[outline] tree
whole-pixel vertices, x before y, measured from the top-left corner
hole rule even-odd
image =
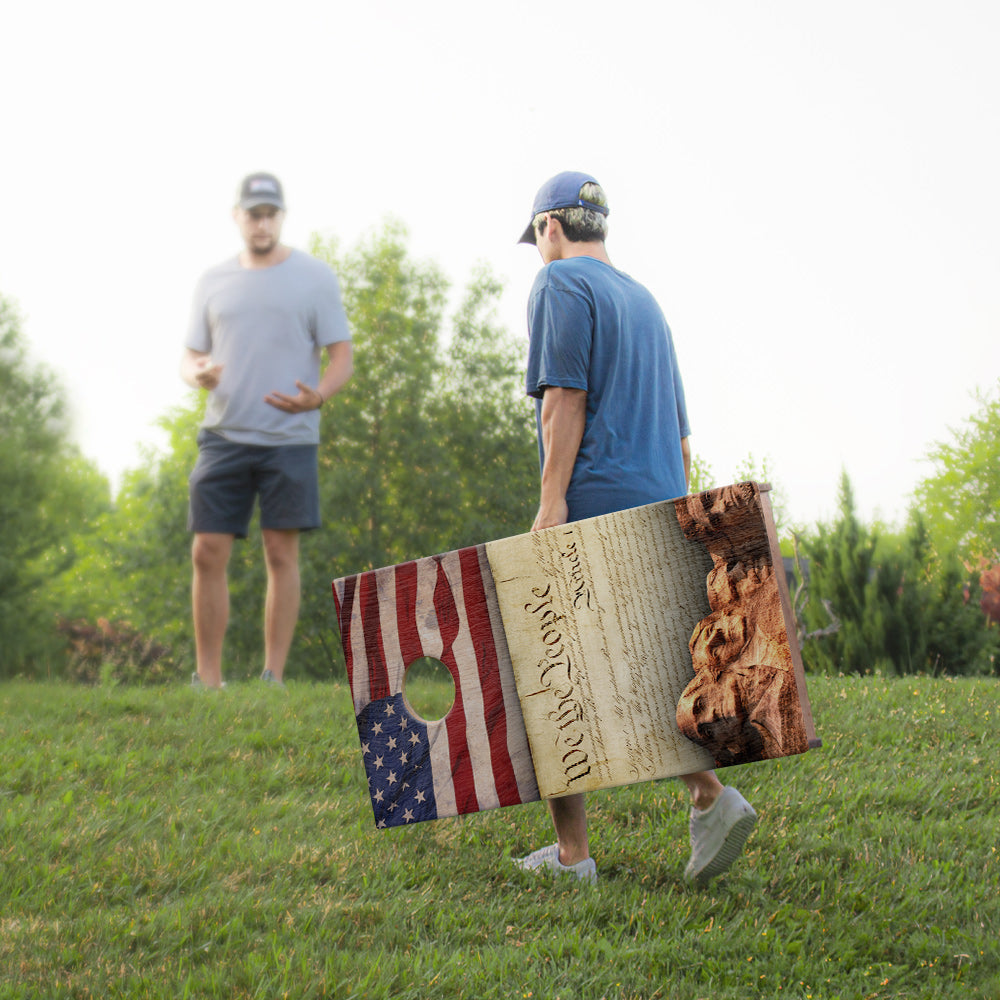
[[[437,424],[444,429],[443,449],[448,461],[447,491],[456,507],[464,511],[461,534],[452,540],[452,546],[474,544],[528,531],[531,525],[539,497],[539,460],[535,434],[535,405],[525,394],[526,339],[516,340],[497,324],[496,305],[504,289],[485,267],[481,267],[474,273],[454,322],[441,389],[434,403]]]
[[[197,457],[196,435],[204,410],[204,397],[191,392],[189,405],[172,409],[157,422],[168,434],[165,451],[146,449],[141,466],[125,474],[113,507],[108,508],[78,543],[78,560],[59,578],[60,601],[64,616],[94,622],[104,619],[134,628],[168,646],[178,660],[194,661],[190,621],[190,536],[186,530],[187,478]]]
[[[523,350],[497,325],[495,307],[503,286],[483,268],[474,273],[453,321],[450,340],[443,345],[443,317],[448,285],[436,267],[408,259],[404,228],[392,223],[341,258],[335,244],[316,244],[312,251],[332,264],[340,275],[355,340],[355,376],[325,410],[321,450],[321,490],[327,525],[320,544],[304,546],[303,575],[317,584],[304,592],[303,619],[297,639],[301,659],[315,673],[338,669],[340,654],[329,584],[333,578],[529,530],[537,498],[538,463],[532,412],[523,390]]]
[[[977,560],[982,557],[992,562],[1000,562],[1000,379],[990,393],[976,392],[978,408],[952,436],[951,441],[935,443],[926,457],[937,466],[937,471],[918,486],[915,492],[916,504],[927,522],[932,543],[939,552],[956,551],[964,560]]]
[[[0,668],[0,676],[61,670],[64,643],[56,628],[57,606],[51,584],[77,558],[72,536],[109,503],[109,486],[93,465],[85,461],[70,441],[63,391],[51,373],[29,362],[15,307],[0,296],[0,481],[4,482],[0,495]]]

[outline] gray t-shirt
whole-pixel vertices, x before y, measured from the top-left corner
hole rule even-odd
[[[210,353],[214,362],[224,366],[219,386],[209,393],[203,427],[235,442],[261,445],[314,444],[319,442],[319,410],[289,415],[263,401],[273,391],[296,395],[296,379],[315,389],[320,379],[321,350],[331,343],[352,339],[336,275],[326,264],[300,250],[293,250],[283,262],[264,269],[247,269],[235,257],[205,272],[196,288],[186,346],[194,351]]]

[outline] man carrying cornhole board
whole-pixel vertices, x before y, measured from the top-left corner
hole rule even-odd
[[[703,886],[736,861],[756,823],[756,812],[735,788],[723,786],[712,768],[808,750],[812,725],[766,490],[751,482],[687,497],[691,453],[683,389],[669,326],[646,288],[612,266],[605,248],[608,208],[602,187],[587,174],[566,171],[541,187],[521,241],[535,244],[545,264],[530,293],[527,391],[536,401],[541,474],[540,502],[532,533],[334,581],[334,593],[376,823],[385,827],[545,798],[557,841],[516,861],[519,866],[594,881],[598,873],[589,846],[584,792],[665,776],[680,776],[691,794],[689,880]],[[412,712],[402,691],[406,667],[425,656],[442,660],[456,682],[456,703],[443,721],[426,723]]]
[[[544,264],[529,297],[528,316],[530,340],[526,391],[537,400],[537,421],[542,472],[540,504],[533,531],[686,494],[690,471],[689,430],[682,383],[669,328],[655,299],[644,287],[612,266],[605,247],[609,209],[604,191],[591,175],[566,171],[548,180],[536,195],[530,221],[519,241],[536,245]],[[735,788],[724,788],[712,770],[698,769],[680,776],[691,794],[689,879],[705,882],[727,870],[737,858],[756,823],[756,813]],[[520,860],[522,868],[546,868],[584,878],[596,878],[596,867],[589,850],[585,801],[582,794],[547,800],[558,840]]]

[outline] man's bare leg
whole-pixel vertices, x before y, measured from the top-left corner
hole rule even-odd
[[[709,809],[724,789],[717,777],[714,771],[704,771],[682,775],[681,779],[686,785],[691,796],[692,805],[699,810]]]
[[[547,801],[560,848],[559,861],[564,865],[572,865],[590,856],[585,801],[585,796],[581,794],[551,799]],[[692,803],[696,809],[708,809],[715,801],[724,788],[713,771],[703,771],[681,776],[690,793]]]
[[[298,558],[299,552],[299,532],[268,529],[262,531],[268,580],[265,610],[265,658],[264,669],[270,671],[276,681],[281,682],[299,614],[301,588]]]
[[[211,533],[197,533],[192,543],[192,606],[196,648],[197,670],[201,682],[207,687],[218,688],[222,685],[222,651],[229,613],[229,598],[227,568],[234,539],[234,535]]]
[[[546,800],[559,843],[559,862],[566,866],[571,866],[589,857],[589,847],[585,799],[583,793]]]

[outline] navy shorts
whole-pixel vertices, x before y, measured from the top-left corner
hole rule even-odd
[[[246,539],[256,497],[260,499],[260,528],[278,530],[310,530],[320,527],[317,455],[318,445],[257,446],[233,442],[203,428],[198,435],[199,457],[189,479],[188,530],[198,533],[223,533]]]

